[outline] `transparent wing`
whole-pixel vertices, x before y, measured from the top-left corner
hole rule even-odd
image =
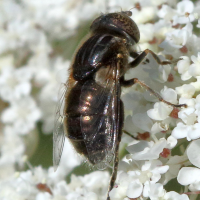
[[[62,84],[59,91],[58,96],[59,97],[55,113],[54,127],[53,134],[53,160],[54,170],[56,171],[59,164],[63,149],[65,140],[65,136],[63,124],[65,116],[64,111],[65,97],[67,89],[66,85],[64,84]]]
[[[110,67],[106,76],[106,81],[103,86],[98,84],[94,81],[90,80],[86,82],[82,88],[81,92],[80,101],[80,106],[85,108],[85,112],[82,113],[80,122],[81,124],[81,129],[84,137],[84,141],[87,149],[88,154],[88,158],[91,163],[102,169],[106,167],[108,163],[112,161],[118,136],[119,131],[120,115],[120,87],[119,78],[120,80],[119,72],[119,68],[117,63],[113,63]]]

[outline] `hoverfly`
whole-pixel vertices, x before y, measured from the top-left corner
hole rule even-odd
[[[123,11],[121,12],[109,13],[100,16],[93,21],[90,27],[90,36],[82,45],[76,53],[69,72],[69,77],[66,85],[66,89],[61,98],[57,109],[53,139],[54,144],[53,153],[53,163],[56,168],[59,163],[63,148],[65,136],[69,139],[77,152],[82,155],[93,165],[100,169],[104,169],[112,161],[114,161],[107,199],[109,199],[109,191],[113,188],[117,174],[119,145],[121,140],[124,117],[124,108],[123,103],[120,99],[121,91],[121,86],[129,87],[136,83],[138,83],[147,89],[156,96],[159,100],[176,107],[186,106],[184,105],[175,105],[165,101],[161,97],[145,84],[136,78],[125,80],[124,76],[126,71],[139,65],[144,60],[148,53],[152,54],[157,63],[162,65],[171,64],[169,61],[161,61],[155,53],[148,49],[145,50],[141,53],[137,53],[134,49],[135,45],[140,41],[140,32],[135,22],[130,18],[132,11]],[[60,111],[61,103],[64,103],[64,109]],[[131,57],[135,60],[128,62],[128,57]]]

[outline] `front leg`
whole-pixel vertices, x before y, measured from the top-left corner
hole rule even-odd
[[[141,81],[136,78],[131,79],[129,80],[125,80],[123,75],[120,79],[120,82],[121,86],[128,87],[129,87],[136,83],[140,84],[140,85],[146,89],[152,94],[160,100],[158,101],[161,101],[167,104],[168,105],[175,107],[187,107],[187,105],[185,104],[173,104],[167,101],[166,101],[157,93],[147,85],[143,82]]]
[[[152,51],[148,49],[145,50],[139,55],[134,59],[136,60],[133,60],[133,61],[129,63],[129,67],[132,68],[133,68],[139,65],[144,60],[148,53],[150,53],[156,61],[157,63],[161,65],[165,65],[175,63],[180,60],[181,59],[179,59],[172,61],[161,61],[159,57]]]
[[[135,85],[135,79],[134,78],[129,80],[125,80],[123,75],[120,79],[120,85],[124,87],[131,87],[134,83]]]
[[[130,57],[134,58],[134,59],[138,57],[138,56],[141,54],[132,50],[130,52]],[[142,62],[142,64],[146,64],[149,63],[149,59],[147,58],[146,57],[145,61]],[[135,67],[136,67],[136,66],[135,65]]]

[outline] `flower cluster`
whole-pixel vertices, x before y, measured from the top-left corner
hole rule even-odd
[[[51,137],[54,126],[55,105],[59,102],[57,95],[60,91],[59,82],[65,83],[73,52],[77,45],[77,41],[85,35],[85,26],[102,12],[114,12],[122,10],[131,10],[132,14],[131,18],[136,22],[140,31],[140,41],[137,47],[138,52],[149,49],[156,53],[161,60],[172,61],[170,65],[159,65],[152,56],[148,55],[148,59],[137,67],[128,71],[125,79],[137,78],[145,83],[158,93],[164,100],[174,104],[186,104],[187,107],[174,107],[159,101],[156,97],[137,84],[129,88],[122,89],[122,98],[125,110],[124,132],[131,134],[139,140],[131,139],[124,134],[121,142],[120,155],[126,150],[128,154],[123,157],[119,164],[117,179],[114,187],[109,193],[111,200],[129,200],[133,199],[148,200],[160,200],[197,199],[200,192],[200,56],[200,38],[197,34],[200,30],[200,2],[188,0],[177,1],[171,0],[128,0],[114,0],[104,1],[100,0],[84,1],[62,0],[53,1],[19,0],[1,0],[0,5],[0,120],[0,199],[10,200],[14,199],[59,200],[105,200],[110,176],[107,171],[97,171],[84,175],[73,174],[73,170],[80,167],[81,162],[68,140],[66,140],[60,164],[56,172],[50,164],[47,169],[40,166],[32,166],[29,160],[36,151],[41,134]],[[66,183],[66,177],[71,174],[70,181]],[[172,182],[176,187],[169,187]],[[26,164],[30,169],[26,170]]]

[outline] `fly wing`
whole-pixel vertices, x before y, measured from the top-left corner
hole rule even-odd
[[[88,157],[87,155],[89,161],[100,169],[102,169],[106,167],[108,163],[112,161],[119,133],[120,115],[120,86],[119,79],[120,79],[118,66],[117,63],[113,63],[109,68],[108,72],[106,76],[106,81],[104,85],[100,85],[93,80],[88,80],[83,86],[81,91],[80,102],[80,106],[85,109],[82,113],[80,122],[85,144],[87,149]]]
[[[54,170],[56,171],[59,164],[63,149],[65,140],[65,136],[63,124],[65,116],[66,117],[64,113],[63,114],[64,109],[65,97],[67,89],[66,85],[64,84],[62,84],[60,88],[58,96],[59,96],[58,102],[57,104],[54,123],[53,138],[53,160]]]

